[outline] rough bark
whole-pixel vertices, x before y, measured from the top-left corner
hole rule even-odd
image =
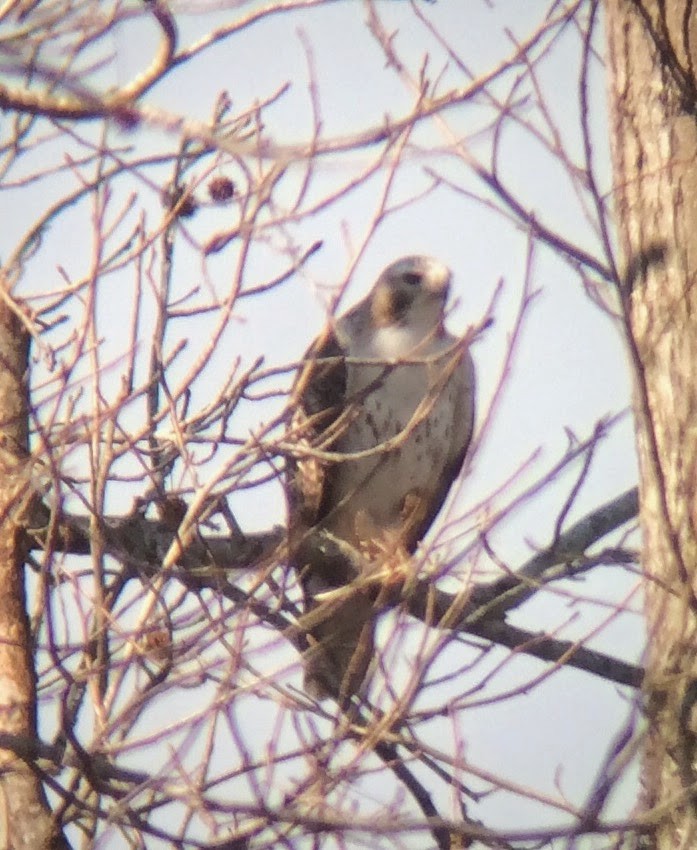
[[[27,543],[22,521],[32,500],[32,469],[27,453],[28,406],[26,379],[28,348],[28,336],[6,300],[0,303],[0,732],[31,738],[36,738],[35,685],[31,637],[25,604],[24,568]],[[29,764],[18,758],[12,750],[0,750],[0,846],[9,850],[37,850],[67,846],[55,829],[40,782]]]
[[[640,472],[640,502],[649,640],[645,686],[649,727],[643,774],[644,805],[653,811],[654,832],[650,843],[657,848],[694,847],[697,843],[697,573],[697,107],[695,85],[697,12],[689,0],[607,0],[615,201],[624,273],[622,289],[630,354],[635,368],[635,401]]]

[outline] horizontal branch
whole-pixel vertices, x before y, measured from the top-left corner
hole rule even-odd
[[[412,615],[434,627],[471,634],[509,648],[557,664],[575,667],[619,684],[639,687],[644,672],[640,668],[574,643],[517,628],[505,622],[505,614],[552,581],[571,576],[598,563],[598,559],[585,559],[587,548],[638,515],[638,497],[635,487],[589,514],[564,533],[547,549],[535,555],[520,570],[490,584],[475,586],[454,594],[437,589],[429,579],[407,584],[401,596],[390,599],[390,605],[404,604]],[[233,569],[252,569],[283,562],[285,555],[285,529],[278,527],[270,531],[251,535],[223,536],[196,536],[185,543],[178,540],[181,553],[170,575],[191,588],[209,587],[237,604],[246,604],[258,617],[280,629],[301,651],[307,647],[306,637],[293,618],[296,612],[285,608],[293,617],[252,598],[229,581],[226,574]],[[164,522],[137,515],[105,522],[102,532],[109,553],[127,567],[133,577],[161,574],[163,558],[177,540],[177,533]],[[89,517],[75,517],[52,523],[47,508],[32,532],[35,547],[79,555],[90,554]],[[335,564],[337,574],[361,575],[361,554],[327,533],[316,533],[305,545],[330,564]]]

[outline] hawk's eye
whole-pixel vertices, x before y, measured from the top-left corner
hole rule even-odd
[[[413,272],[406,272],[403,276],[404,281],[410,286],[416,286],[420,285],[421,281],[421,275],[417,273]]]

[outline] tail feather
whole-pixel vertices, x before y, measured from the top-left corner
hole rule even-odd
[[[304,656],[304,687],[306,692],[317,699],[330,697],[338,700],[342,705],[348,704],[354,694],[359,694],[374,656],[375,609],[372,600],[363,594],[350,594],[346,600],[326,607],[323,603],[311,603],[308,612],[314,620],[325,606],[327,617],[313,624],[310,633],[310,645]]]

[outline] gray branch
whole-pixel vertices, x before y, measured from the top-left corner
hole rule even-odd
[[[561,665],[569,665],[625,686],[640,687],[643,669],[568,641],[516,628],[505,621],[506,614],[550,582],[575,575],[601,563],[621,563],[631,558],[625,550],[607,549],[598,557],[585,557],[588,548],[638,515],[638,495],[635,487],[587,515],[516,571],[493,583],[463,590],[457,594],[444,593],[428,581],[416,582],[390,600],[390,604],[406,604],[410,613],[432,626],[471,634],[519,652]],[[228,580],[227,573],[235,569],[252,569],[283,560],[285,530],[280,528],[254,535],[212,536],[195,535],[190,541],[178,541],[182,552],[170,574],[190,588],[210,587],[236,603],[250,607],[256,615],[283,631],[301,651],[307,647],[306,637],[296,621],[297,612],[287,604],[274,610],[244,593]],[[103,532],[109,552],[126,567],[130,577],[161,574],[163,558],[177,540],[176,532],[165,523],[136,515],[105,522]],[[31,532],[35,547],[81,555],[90,554],[89,518],[71,518],[52,523],[45,507]],[[319,548],[323,558],[336,560],[338,570],[347,574],[361,574],[361,556],[348,545],[325,533],[318,533],[308,545]]]

